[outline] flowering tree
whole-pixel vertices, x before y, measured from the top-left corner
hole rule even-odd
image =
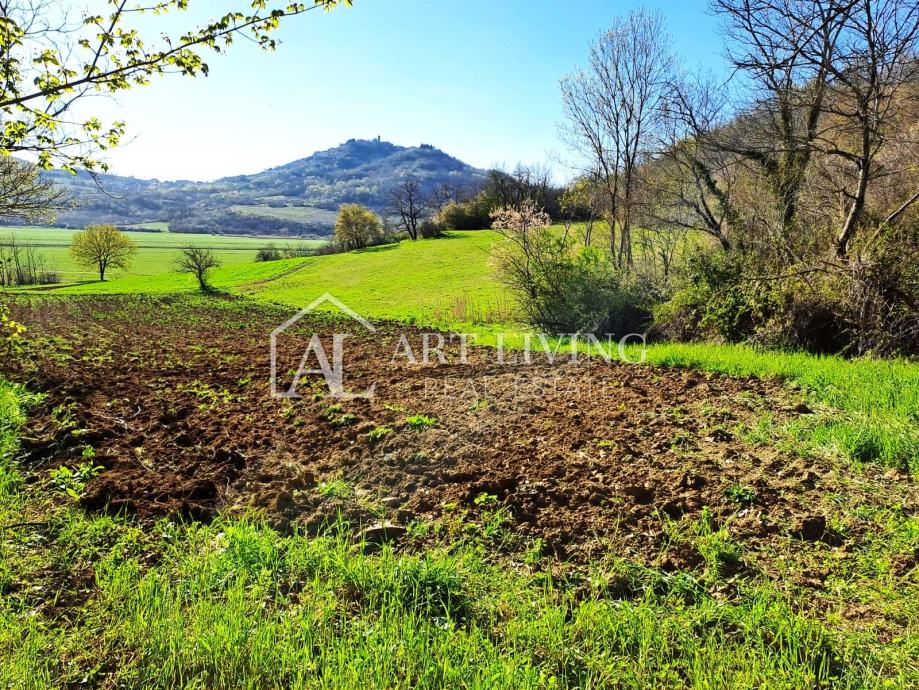
[[[526,200],[517,207],[505,207],[494,210],[491,214],[492,228],[520,247],[526,255],[530,242],[531,234],[535,231],[548,228],[551,222],[549,215],[544,211],[538,208],[532,200]]]

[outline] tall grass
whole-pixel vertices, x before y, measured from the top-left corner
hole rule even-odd
[[[870,660],[816,623],[800,617],[768,586],[751,587],[732,603],[710,597],[690,578],[658,578],[656,587],[643,589],[639,572],[632,569],[634,596],[610,598],[600,572],[593,587],[560,589],[531,573],[490,564],[482,547],[467,543],[422,554],[362,553],[340,532],[317,538],[283,537],[255,521],[241,520],[207,526],[165,527],[153,561],[130,539],[118,540],[95,565],[96,594],[82,608],[78,625],[58,626],[5,605],[0,635],[0,683],[5,687],[40,688],[71,683],[136,688],[561,688],[709,688],[866,687],[878,683],[866,669]],[[69,530],[69,540],[99,539],[88,530],[81,537],[79,526]]]

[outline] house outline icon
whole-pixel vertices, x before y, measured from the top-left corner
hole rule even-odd
[[[289,398],[298,397],[296,393],[284,392],[278,392],[277,385],[277,347],[278,337],[282,335],[291,327],[320,306],[327,303],[331,304],[344,314],[359,324],[370,333],[376,333],[377,329],[373,324],[331,294],[326,292],[302,309],[296,314],[272,331],[270,338],[271,360],[271,397],[276,398]],[[371,396],[376,384],[369,389],[368,394]]]

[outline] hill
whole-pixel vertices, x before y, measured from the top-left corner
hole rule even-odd
[[[203,233],[326,236],[330,233],[338,207],[344,203],[361,203],[381,212],[386,207],[386,194],[400,177],[411,175],[428,191],[445,184],[458,188],[476,187],[482,180],[485,173],[430,145],[405,147],[382,141],[353,139],[337,147],[255,174],[222,178],[212,182],[170,181],[149,180],[105,174],[98,177],[99,184],[86,172],[73,176],[57,171],[47,173],[72,194],[78,208],[60,214],[56,224],[65,227],[81,227],[89,223],[105,222],[125,226],[166,222],[173,231]]]

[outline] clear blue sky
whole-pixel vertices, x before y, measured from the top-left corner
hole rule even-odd
[[[706,0],[399,0],[354,0],[354,6],[292,19],[278,34],[283,42],[277,53],[265,53],[243,41],[225,56],[210,55],[211,77],[195,79],[169,76],[140,91],[119,95],[117,103],[99,99],[93,102],[94,113],[128,121],[127,145],[107,156],[113,173],[164,179],[208,179],[257,171],[302,157],[352,138],[382,138],[405,146],[428,142],[474,165],[543,161],[564,151],[556,130],[561,117],[558,78],[585,62],[590,41],[618,15],[643,4],[665,14],[676,52],[684,64],[720,71],[724,66],[716,19],[708,13]],[[197,2],[212,14],[233,2]],[[155,31],[161,19],[144,18],[143,22]]]

